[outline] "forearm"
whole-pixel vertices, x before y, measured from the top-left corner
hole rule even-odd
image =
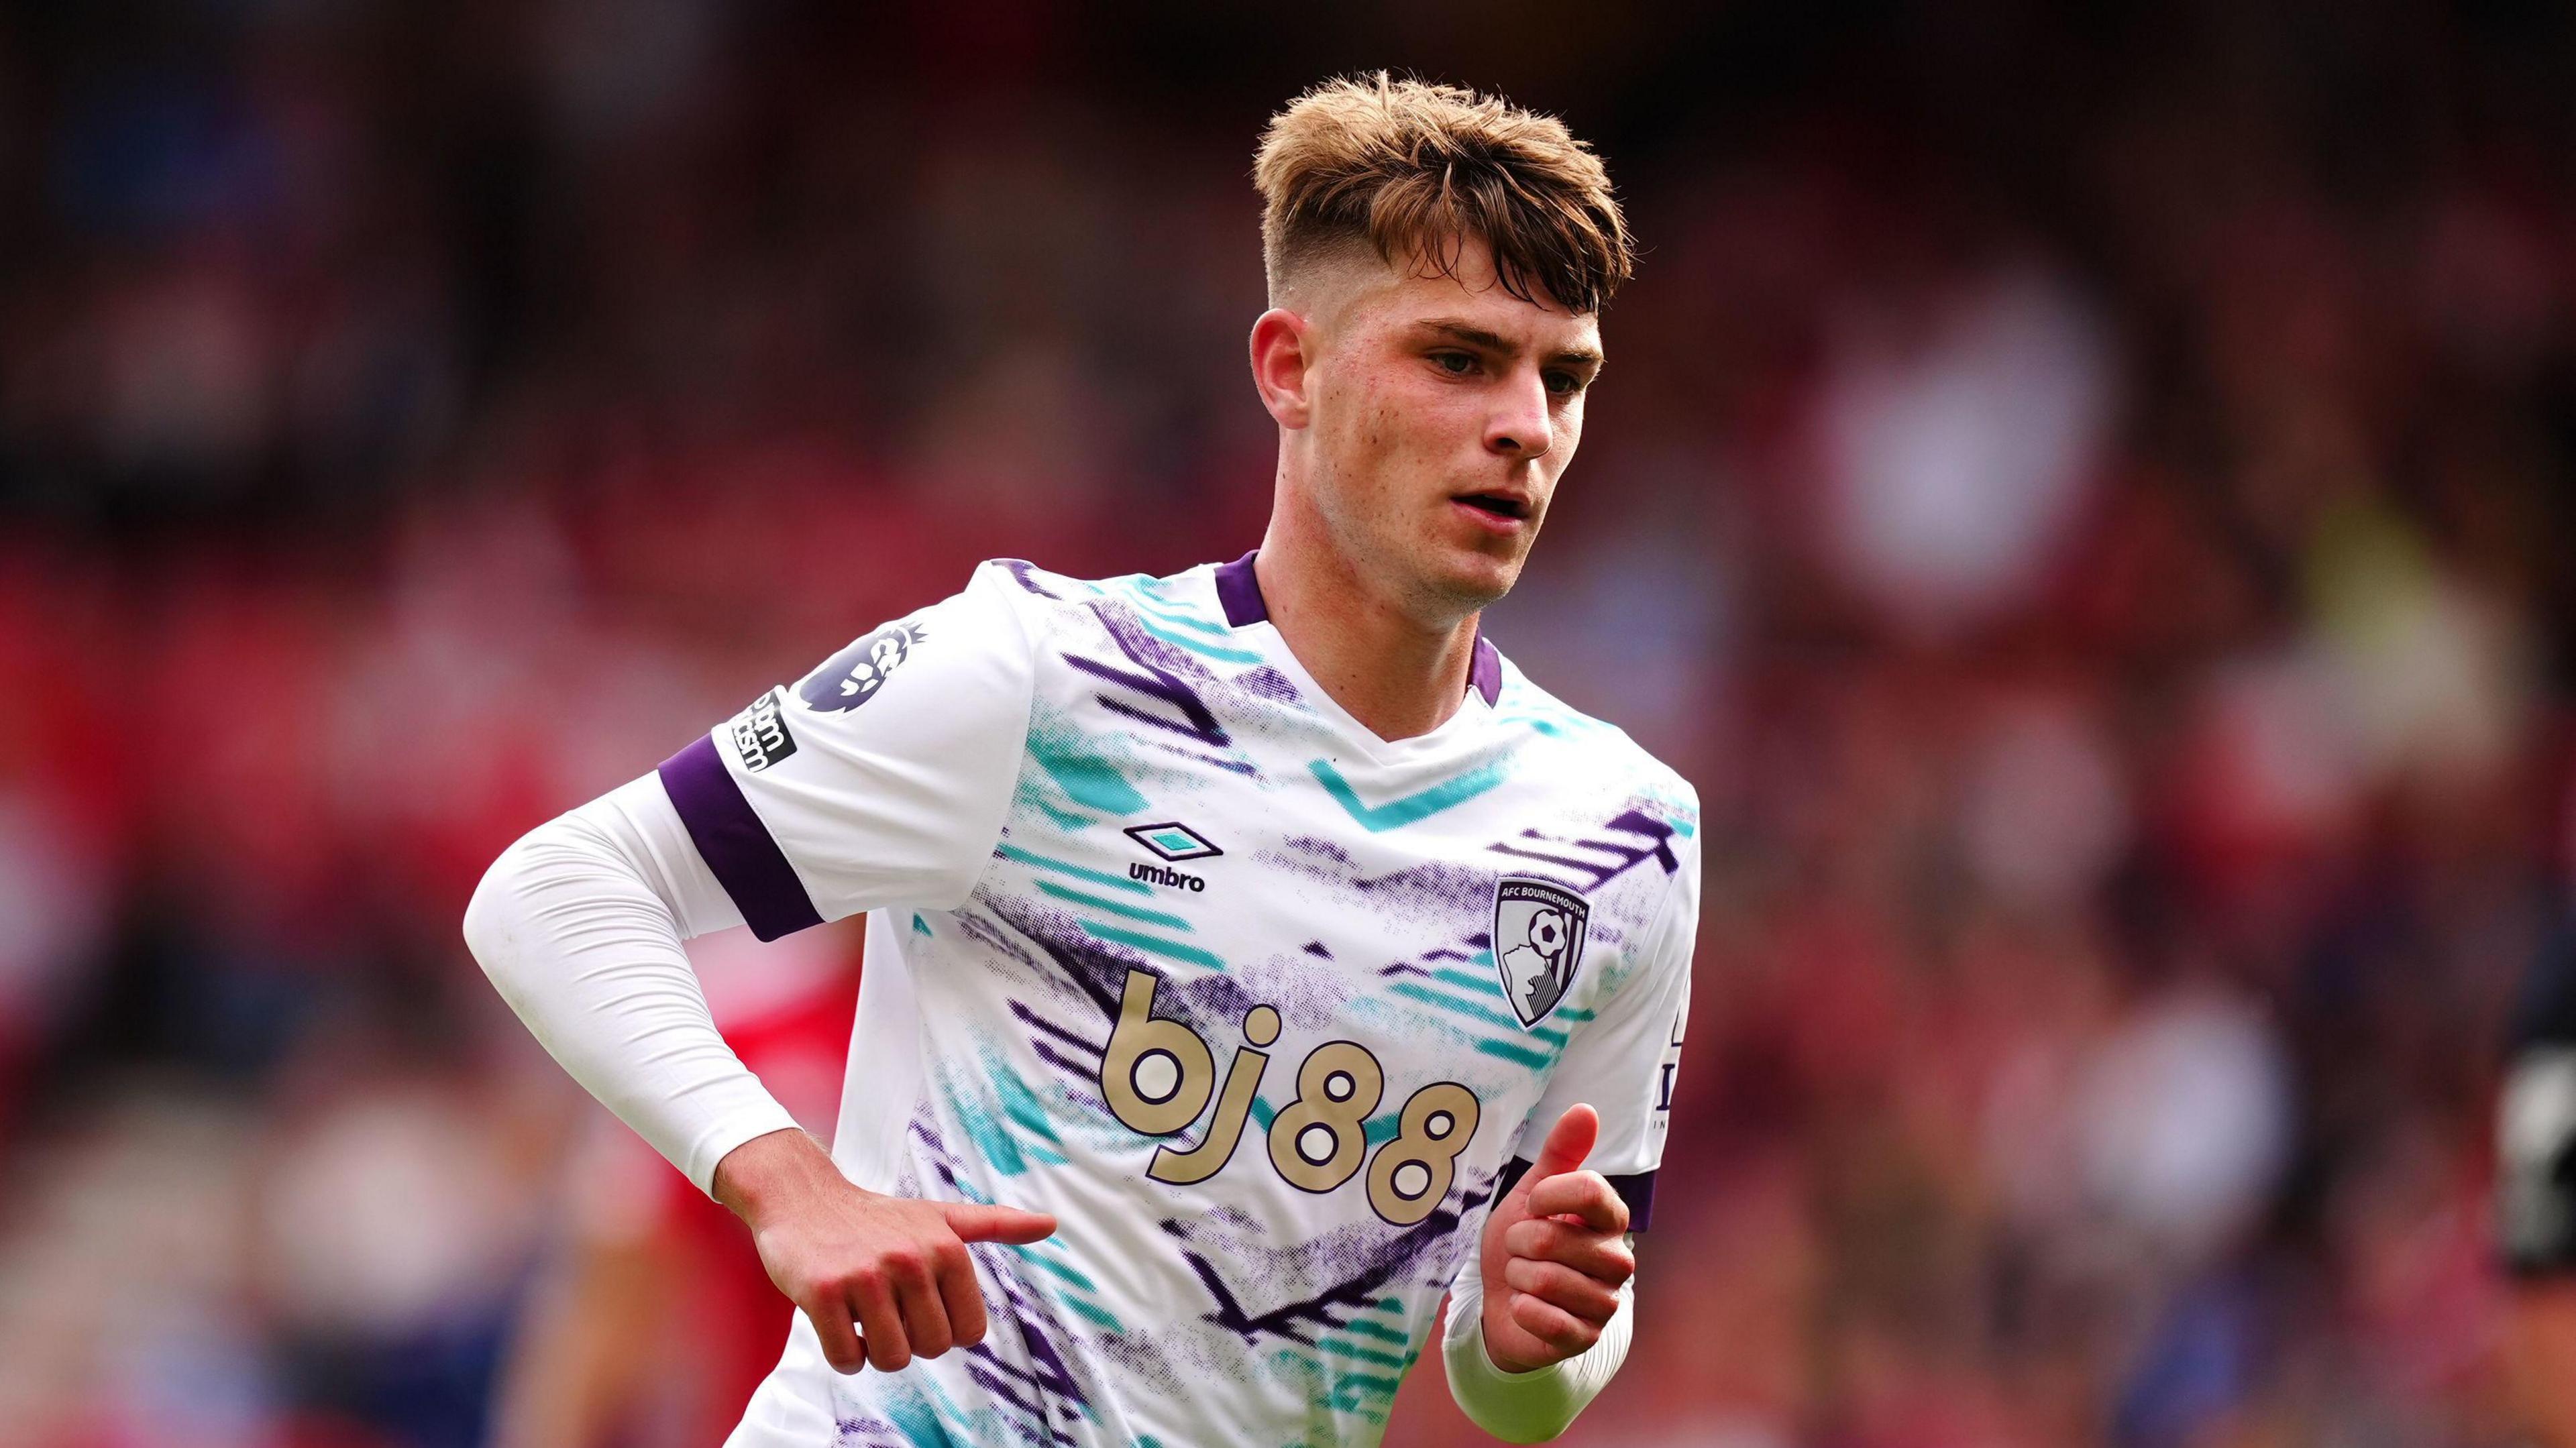
[[[1485,1348],[1481,1326],[1483,1298],[1480,1276],[1472,1265],[1452,1283],[1443,1350],[1452,1399],[1477,1426],[1508,1443],[1536,1443],[1557,1437],[1606,1386],[1623,1361],[1632,1337],[1633,1283],[1621,1286],[1619,1308],[1589,1350],[1552,1366],[1525,1373],[1509,1373],[1495,1366]]]
[[[535,830],[505,851],[482,880],[464,918],[467,944],[506,1002],[575,1079],[704,1189],[710,1189],[716,1163],[735,1145],[796,1124],[722,1039],[683,948],[684,937],[739,923],[739,915],[696,855],[657,778],[646,776]]]

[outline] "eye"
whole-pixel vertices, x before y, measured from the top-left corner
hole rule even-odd
[[[1546,386],[1551,393],[1561,397],[1570,396],[1582,390],[1582,380],[1573,374],[1560,371],[1551,371],[1545,375]]]
[[[1475,358],[1470,354],[1457,351],[1440,351],[1429,354],[1434,364],[1452,375],[1464,376],[1475,367]]]

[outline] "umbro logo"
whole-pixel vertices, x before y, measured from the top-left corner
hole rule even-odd
[[[1184,825],[1175,821],[1125,828],[1124,833],[1165,861],[1188,861],[1223,855],[1223,850]],[[1196,892],[1205,892],[1204,878],[1162,865],[1139,863],[1130,864],[1129,877],[1142,882]]]
[[[1186,861],[1222,855],[1223,850],[1184,825],[1174,821],[1126,828],[1125,833],[1164,860],[1173,862]]]

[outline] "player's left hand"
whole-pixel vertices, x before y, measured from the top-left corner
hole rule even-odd
[[[1624,1236],[1630,1220],[1625,1204],[1602,1174],[1580,1168],[1598,1139],[1599,1118],[1592,1106],[1579,1104],[1568,1109],[1551,1130],[1527,1174],[1491,1209],[1479,1249],[1484,1298],[1481,1328],[1488,1357],[1506,1372],[1530,1372],[1588,1351],[1619,1308],[1618,1291],[1636,1269]]]

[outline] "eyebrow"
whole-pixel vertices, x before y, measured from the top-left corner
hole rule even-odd
[[[1417,329],[1438,333],[1460,342],[1507,354],[1519,352],[1516,344],[1494,332],[1449,319],[1432,319],[1416,323]],[[1545,360],[1552,363],[1600,366],[1604,359],[1599,351],[1569,347],[1551,354]]]

